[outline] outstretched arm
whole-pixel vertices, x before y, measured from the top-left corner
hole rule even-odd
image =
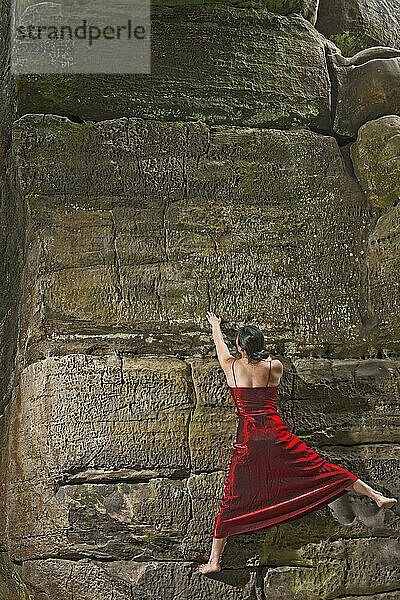
[[[216,348],[219,361],[222,367],[226,367],[228,361],[234,358],[230,352],[227,345],[224,341],[222,332],[220,327],[221,317],[218,318],[213,312],[207,312],[207,318],[209,322],[212,326],[212,332],[213,338]]]

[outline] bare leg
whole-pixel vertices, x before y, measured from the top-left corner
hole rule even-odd
[[[217,538],[213,537],[212,547],[208,563],[205,563],[199,566],[199,572],[203,574],[214,572],[219,572],[221,569],[220,563],[220,559],[223,549],[228,538]]]
[[[393,498],[388,498],[379,492],[375,490],[358,478],[356,481],[345,489],[352,491],[359,494],[368,496],[375,501],[379,508],[383,507],[390,508],[397,503],[397,499]]]

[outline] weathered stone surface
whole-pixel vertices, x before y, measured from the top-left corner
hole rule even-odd
[[[339,47],[345,56],[351,56],[360,51],[372,46],[388,46],[400,48],[400,12],[398,0],[319,0],[318,15],[316,28]]]
[[[394,590],[398,590],[398,586],[400,574],[399,568],[400,546],[399,540],[394,538],[383,539],[377,538],[369,538],[362,540],[351,540],[323,541],[318,544],[311,544],[305,547],[302,552],[305,562],[309,562],[309,567],[305,568],[282,567],[267,572],[264,585],[265,594],[268,599],[275,600],[282,598],[282,593],[287,600],[303,600],[311,598],[334,598],[338,596],[342,597],[347,593],[354,595],[370,594],[372,589],[382,592]]]
[[[63,507],[65,518],[68,517],[65,527],[65,546],[67,554],[73,552],[82,557],[87,556],[100,559],[161,560],[168,560],[173,556],[177,560],[183,560],[182,543],[189,523],[192,518],[190,498],[186,479],[153,478],[139,483],[89,484],[75,486],[69,485],[61,487],[56,494],[56,500]]]
[[[2,467],[5,505],[2,525],[7,533],[4,543],[13,562],[36,563],[46,557],[85,559],[108,561],[163,561],[172,559],[194,561],[207,551],[219,505],[236,426],[232,398],[229,406],[222,394],[230,397],[228,387],[220,380],[216,386],[216,361],[182,361],[170,358],[143,359],[85,356],[77,355],[50,357],[26,367],[10,407],[9,432],[5,437]],[[231,539],[224,556],[224,565],[243,570],[247,564],[272,565],[303,565],[302,547],[325,538],[362,538],[370,535],[388,537],[399,531],[400,524],[391,511],[381,511],[367,498],[355,500],[349,495],[300,521]],[[319,446],[312,443],[325,459],[346,468],[382,491],[396,495],[400,489],[399,444],[393,443]],[[334,368],[323,371],[323,361],[315,361],[313,368],[304,361],[291,370],[294,381],[286,378],[280,403],[288,414],[294,413],[289,389],[296,395],[306,388],[316,398],[324,395],[317,412],[327,411],[330,404],[326,389],[347,398],[350,390],[327,381],[347,383],[349,378]],[[356,381],[349,397],[357,399],[357,389],[371,392],[377,376],[373,361],[365,361],[365,371],[360,364],[351,378]],[[364,440],[362,413],[351,421],[353,439]],[[392,414],[383,412],[381,420],[393,425],[391,443],[397,439]],[[342,415],[328,414],[332,429],[341,427]],[[304,418],[309,439],[314,440],[315,423]],[[388,360],[384,378],[394,377]],[[366,414],[379,410],[375,403]],[[204,418],[207,411],[213,418]],[[335,400],[337,410],[341,401]]]
[[[225,0],[217,0],[216,3],[229,4],[238,7],[261,9],[260,8],[266,9],[271,12],[283,15],[289,15],[295,13],[299,14],[314,24],[317,18],[317,11],[319,0],[229,0],[229,3]],[[152,6],[167,6],[208,4],[210,0],[153,0]]]
[[[368,312],[365,279],[366,275],[365,254],[367,236],[375,220],[353,175],[349,172],[335,139],[305,130],[287,131],[216,127],[211,130],[203,124],[164,123],[125,119],[80,125],[59,117],[26,115],[14,125],[14,153],[21,189],[30,210],[21,330],[21,365],[53,353],[80,351],[102,353],[114,349],[154,354],[175,352],[207,354],[211,341],[205,314],[211,304],[222,312],[234,339],[232,324],[239,322],[248,314],[257,314],[260,326],[266,328],[267,342],[291,353],[326,352],[343,357],[366,352],[373,341],[363,323]],[[46,171],[37,167],[44,153],[48,164]]]
[[[197,571],[197,565],[187,562],[142,562],[126,561],[104,562],[83,560],[77,561],[50,559],[24,562],[20,570],[25,580],[31,582],[36,589],[51,595],[52,600],[71,600],[81,596],[88,600],[107,600],[112,592],[115,600],[172,600],[177,597],[187,600],[198,598],[202,600],[216,600],[222,597],[231,600],[249,600],[260,592],[258,582],[264,580],[263,590],[267,599],[279,600],[283,597],[289,600],[323,599],[343,597],[343,590],[354,592],[351,597],[363,600],[363,594],[375,600],[397,600],[396,592],[399,572],[394,560],[399,556],[399,542],[395,539],[368,538],[363,540],[340,540],[307,545],[303,552],[305,566],[299,567],[288,566],[271,568],[249,567],[240,571],[227,569],[217,578],[202,577]],[[370,594],[371,586],[378,587],[382,593]]]
[[[69,480],[61,475],[96,468],[115,470],[127,468],[137,470],[156,468],[169,475],[190,470],[190,457],[186,433],[194,400],[188,364],[173,358],[158,360],[87,356],[73,354],[65,357],[51,357],[31,365],[22,374],[15,405],[19,404],[18,422],[20,426],[12,437],[14,445],[28,444],[31,462],[24,461],[16,452],[14,457],[16,473],[29,473],[33,477],[43,474],[57,482]],[[35,431],[31,431],[32,423],[36,424]],[[43,447],[43,439],[47,439],[47,446]]]
[[[400,275],[400,258],[399,254],[400,240],[399,222],[400,216],[400,204],[397,204],[381,216],[369,238],[368,253],[369,263],[371,316],[370,327],[376,327],[376,341],[390,351],[392,345],[388,339],[388,335],[392,336],[394,331],[398,337],[400,330],[399,291]]]
[[[357,140],[351,145],[350,152],[356,176],[362,188],[371,203],[383,210],[390,208],[398,203],[400,199],[400,115],[388,115],[375,120],[369,121],[359,128],[357,135]]]
[[[370,327],[376,327],[376,339],[380,338],[382,344],[386,344],[388,337],[393,331],[400,332],[399,288],[400,290],[400,233],[399,229],[400,209],[400,116],[390,115],[368,122],[360,128],[356,142],[351,146],[350,151],[355,173],[371,204],[377,207],[381,215],[368,239],[368,265],[371,314]]]
[[[23,257],[23,244],[24,234],[23,211],[13,185],[12,164],[8,156],[10,145],[15,99],[14,95],[13,80],[9,68],[10,54],[8,46],[8,31],[10,16],[10,0],[3,0],[0,4],[0,162],[0,338],[0,415],[2,415],[5,407],[10,400],[13,381],[13,366],[16,350],[16,342],[18,327],[18,308],[19,294]]]
[[[400,362],[396,360],[381,360],[377,359],[361,360],[329,360],[311,359],[294,361],[293,394],[291,400],[285,398],[282,403],[284,410],[288,401],[292,425],[291,430],[311,445],[316,444],[320,447],[329,444],[360,444],[372,442],[400,442],[400,416],[398,411],[400,383]]]
[[[16,75],[18,91],[18,116],[28,113],[51,113],[71,116],[82,119],[99,120],[126,116],[165,120],[200,120],[212,124],[232,124],[251,126],[289,127],[293,125],[307,125],[317,131],[330,132],[330,83],[325,58],[325,40],[308,21],[298,15],[287,17],[271,13],[265,8],[244,9],[222,4],[213,6],[205,5],[165,7],[152,6],[151,41],[151,74],[50,74]]]
[[[139,481],[155,475],[181,477],[190,471],[190,458],[187,432],[193,398],[187,365],[175,359],[149,362],[142,359],[123,359],[123,366],[113,357],[103,358],[72,355],[68,357],[46,359],[31,366],[23,373],[12,404],[7,448],[2,467],[6,480],[8,515],[13,532],[8,542],[11,555],[19,559],[51,553],[61,555],[83,552],[80,547],[71,550],[68,538],[68,509],[65,505],[65,492],[57,490],[70,480],[76,484],[77,473],[85,474],[85,481],[90,481],[91,471],[96,471],[94,481],[116,481],[115,475],[108,475],[109,471],[119,472],[120,480]],[[141,486],[138,482],[129,493],[131,512]],[[51,521],[43,517],[43,511],[52,515]],[[168,539],[172,534],[168,530],[164,535]],[[162,502],[166,502],[167,491],[162,497]],[[22,533],[25,526],[30,535]],[[186,516],[191,513],[186,506]]]
[[[198,473],[215,470],[225,470],[235,438],[237,423],[236,409],[227,385],[225,376],[216,360],[210,361],[192,361],[192,374],[196,399],[195,408],[192,415],[190,426],[190,443],[192,471]]]
[[[20,569],[18,565],[14,565],[10,560],[7,552],[0,552],[0,597],[5,600],[30,600],[35,598],[33,587],[27,585],[20,573]]]
[[[383,115],[393,115],[400,114],[400,49],[380,47],[364,50],[356,54],[351,58],[345,58],[330,44],[327,59],[331,69],[334,101],[333,129],[339,136],[356,137],[359,128],[364,124]]]
[[[174,600],[178,598],[184,600],[250,600],[254,597],[257,575],[261,571],[255,567],[241,572],[228,570],[224,575],[217,578],[204,577],[197,572],[197,564],[186,562],[145,562],[123,561],[110,562],[74,561],[50,559],[46,560],[29,561],[23,564],[21,572],[24,579],[33,583],[36,589],[45,591],[54,600],[76,600],[81,597],[87,600],[160,600]]]

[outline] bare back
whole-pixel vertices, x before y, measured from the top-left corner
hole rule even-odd
[[[232,387],[236,385],[240,387],[265,387],[268,383],[268,388],[279,385],[281,377],[281,362],[278,360],[262,360],[257,364],[248,364],[246,357],[245,359],[233,359],[229,364],[229,370],[225,371],[229,386]],[[234,375],[232,372],[232,364],[234,361]]]

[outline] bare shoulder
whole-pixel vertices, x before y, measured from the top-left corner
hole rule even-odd
[[[274,368],[278,374],[280,372],[282,375],[283,371],[283,363],[278,359],[272,359],[271,362],[271,368]]]

